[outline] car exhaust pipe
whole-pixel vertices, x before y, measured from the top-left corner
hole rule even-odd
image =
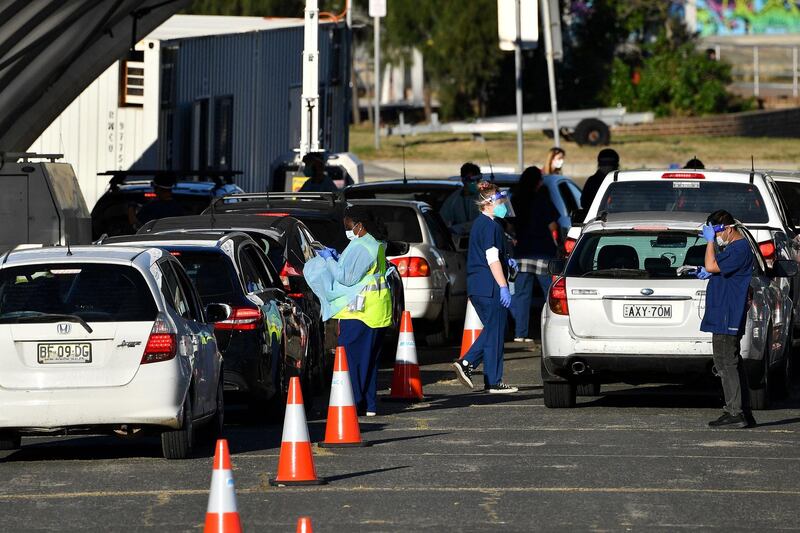
[[[579,375],[585,372],[586,368],[587,368],[585,363],[581,361],[575,361],[571,364],[571,368],[573,375]]]

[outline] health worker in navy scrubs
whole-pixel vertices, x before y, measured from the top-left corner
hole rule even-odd
[[[755,424],[749,405],[749,389],[740,352],[740,344],[746,322],[748,293],[752,276],[754,260],[750,245],[736,226],[736,222],[731,214],[722,209],[711,214],[702,229],[702,235],[707,241],[704,263],[696,275],[699,279],[708,279],[706,294],[706,310],[699,330],[712,334],[713,361],[722,383],[725,402],[722,416],[708,424],[712,427],[726,427],[747,428]]]
[[[512,300],[507,280],[509,268],[516,269],[516,263],[510,257],[503,230],[497,220],[512,215],[506,193],[499,191],[495,184],[483,181],[479,183],[477,203],[481,213],[473,223],[470,233],[467,263],[468,278],[467,283],[468,295],[484,327],[477,339],[462,359],[453,363],[456,375],[460,382],[470,389],[474,387],[471,376],[475,368],[483,361],[484,388],[488,393],[503,394],[518,392],[517,388],[503,382],[504,336],[508,312]]]

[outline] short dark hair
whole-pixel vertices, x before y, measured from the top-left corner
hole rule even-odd
[[[466,162],[461,166],[460,171],[460,175],[462,179],[466,179],[472,177],[481,175],[481,171],[479,167],[475,164],[471,162]]]
[[[734,225],[736,221],[730,213],[725,210],[717,210],[710,214],[706,222],[711,225],[716,225],[720,224],[729,225]]]
[[[619,155],[616,151],[610,148],[605,148],[598,153],[597,160],[599,166],[618,168],[620,159]]]
[[[691,159],[687,162],[683,168],[686,169],[691,169],[698,170],[705,169],[705,167],[702,161],[695,157]]]
[[[355,223],[361,223],[369,234],[370,233],[376,240],[385,240],[388,236],[384,224],[378,218],[373,209],[366,206],[356,205],[348,205],[343,216],[349,218]]]

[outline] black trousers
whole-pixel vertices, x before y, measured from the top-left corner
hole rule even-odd
[[[722,383],[725,402],[724,411],[736,417],[743,412],[750,414],[749,391],[748,382],[740,352],[741,335],[712,334],[713,361]]]

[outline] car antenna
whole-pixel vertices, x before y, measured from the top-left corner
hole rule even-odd
[[[751,153],[751,172],[754,172],[754,157]]]
[[[489,154],[488,150],[485,146],[485,151],[490,170],[491,183],[495,181],[495,176],[493,171],[493,167]]]
[[[71,251],[71,249],[68,235],[65,235],[65,241],[67,249],[67,253],[65,254],[68,256],[72,256],[73,254]]]
[[[408,182],[406,173],[405,152],[405,137],[404,133],[401,137],[402,158],[403,170],[403,184],[407,186]]]

